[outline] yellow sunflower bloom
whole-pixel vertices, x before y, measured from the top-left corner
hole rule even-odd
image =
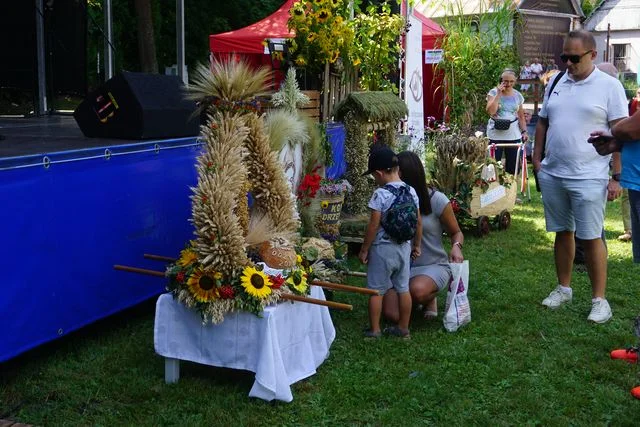
[[[301,264],[302,262],[302,256],[298,254],[297,256],[296,254],[296,260],[297,264]]]
[[[322,200],[320,204],[322,209],[326,209],[329,205],[329,202],[325,200]]]
[[[325,9],[326,10],[322,10],[318,11],[317,16],[318,22],[322,23],[326,21],[331,17],[331,13],[330,11]]]
[[[219,296],[214,277],[209,273],[198,267],[188,279],[187,284],[190,291],[195,299],[200,302],[208,302],[217,299]]]
[[[361,62],[362,61],[358,58],[356,58],[353,62],[353,66],[358,66]]]
[[[306,65],[306,59],[303,57],[298,57],[295,61],[297,65],[302,67],[302,66]]]
[[[179,260],[178,260],[177,264],[181,266],[186,267],[197,261],[197,254],[191,249],[185,249],[181,251]]]
[[[310,33],[307,37],[307,41],[309,42],[313,42],[317,37],[318,36],[314,33]]]
[[[241,277],[241,284],[247,293],[252,296],[259,299],[263,299],[272,293],[271,287],[271,283],[267,276],[267,275],[253,267],[249,266],[245,268]]]
[[[296,270],[287,278],[286,283],[297,292],[301,294],[307,293],[308,286],[307,279],[303,273],[299,270]]]

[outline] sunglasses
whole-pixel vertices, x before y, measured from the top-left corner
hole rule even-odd
[[[584,56],[592,52],[592,50],[590,50],[580,55],[568,55],[564,54],[560,55],[560,58],[563,63],[567,63],[567,61],[571,61],[574,65],[575,64],[579,63]]]

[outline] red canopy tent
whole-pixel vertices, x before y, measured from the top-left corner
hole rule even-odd
[[[424,64],[425,50],[437,49],[438,44],[438,40],[442,38],[445,34],[444,30],[435,22],[414,9],[412,14],[422,22],[422,39],[423,61],[423,89],[424,93],[423,100],[423,106],[425,121],[425,126],[428,122],[427,117],[435,117],[436,120],[442,120],[444,108],[443,102],[444,98],[443,82],[444,78],[442,71],[436,69],[436,64]]]
[[[287,23],[289,16],[289,11],[295,0],[287,0],[277,11],[265,18],[255,23],[243,28],[236,30],[218,34],[210,35],[210,51],[215,54],[218,53],[235,53],[264,55],[264,47],[263,43],[265,39],[274,38],[290,38],[295,35],[287,29]]]
[[[278,39],[291,38],[295,35],[289,31],[287,24],[290,9],[296,0],[287,0],[280,8],[267,17],[255,23],[240,29],[218,34],[210,35],[209,39],[210,45],[210,52],[215,59],[226,59],[232,57],[241,57],[253,65],[258,66],[263,65],[270,66],[274,65],[269,54],[265,52],[264,43],[266,39]],[[284,77],[280,70],[275,70],[274,82],[277,87]]]

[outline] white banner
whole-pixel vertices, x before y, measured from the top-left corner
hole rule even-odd
[[[424,153],[424,142],[423,87],[422,50],[422,22],[411,13],[408,18],[409,22],[409,30],[406,37],[405,82],[405,99],[408,109],[408,116],[407,121],[408,127],[407,131],[411,137],[411,141],[409,149],[416,152],[421,157]]]

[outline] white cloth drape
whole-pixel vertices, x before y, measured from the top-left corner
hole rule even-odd
[[[293,400],[290,385],[315,373],[317,368],[328,356],[330,347],[335,337],[335,330],[327,307],[298,302],[285,302],[265,308],[262,318],[244,312],[227,314],[220,325],[203,325],[199,314],[173,299],[172,294],[164,294],[159,297],[156,308],[154,335],[155,350],[160,356],[220,367],[248,370],[255,373],[255,382],[248,396],[270,401],[274,399],[289,402]],[[311,294],[312,298],[325,299],[321,288],[313,285]]]

